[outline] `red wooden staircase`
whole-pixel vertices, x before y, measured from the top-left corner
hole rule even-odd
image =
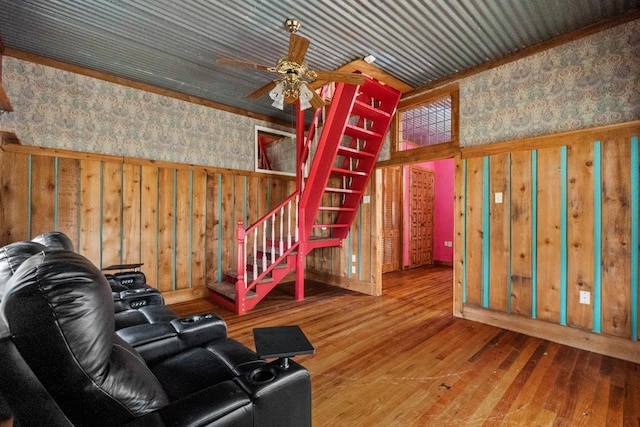
[[[295,270],[296,300],[304,299],[304,259],[309,252],[317,247],[340,246],[347,235],[361,202],[363,194],[401,95],[397,90],[369,78],[360,86],[337,83],[324,123],[320,123],[323,111],[316,111],[311,126],[304,136],[304,112],[298,112],[298,142],[297,165],[297,191],[271,212],[246,229],[240,220],[237,231],[238,253],[237,271],[225,273],[223,281],[208,285],[211,299],[239,314],[244,314],[258,304],[277,284]],[[322,127],[314,154],[312,144],[316,139],[316,128]],[[305,178],[303,172],[310,159],[309,176]]]

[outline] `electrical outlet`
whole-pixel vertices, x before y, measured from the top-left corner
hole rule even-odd
[[[356,255],[354,254],[352,254],[352,262],[355,263],[357,259]]]
[[[590,304],[590,292],[586,291],[580,291],[579,296],[580,301],[579,299],[580,304]]]
[[[499,204],[503,203],[503,193],[501,192],[496,192],[494,195],[496,205],[497,204]]]
[[[367,204],[370,203],[370,195],[367,195],[363,196],[363,204]]]

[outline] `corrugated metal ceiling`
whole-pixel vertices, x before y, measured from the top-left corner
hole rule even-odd
[[[375,65],[412,86],[417,87],[554,37],[605,19],[629,12],[640,7],[640,0],[370,0],[318,0],[311,2],[292,0],[236,0],[214,1],[136,0],[32,1],[0,0],[0,30],[5,46],[199,97],[276,118],[287,119],[291,114],[272,108],[267,96],[256,102],[245,97],[272,78],[268,73],[216,65],[215,58],[232,57],[270,65],[287,53],[288,33],[282,25],[286,18],[295,18],[303,22],[299,34],[312,40],[307,56],[310,68],[331,70],[372,53],[377,59]]]

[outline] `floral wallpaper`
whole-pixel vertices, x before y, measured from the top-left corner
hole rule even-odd
[[[0,129],[14,131],[22,144],[79,151],[245,170],[254,170],[254,126],[270,124],[247,117],[187,102],[9,57],[5,57],[3,64],[3,84],[15,112],[0,115]]]
[[[14,112],[0,115],[0,130],[13,130],[23,144],[113,155],[126,156],[244,170],[254,170],[254,126],[270,124],[247,117],[198,105],[9,57],[3,57],[3,84],[14,108]],[[640,119],[640,19],[613,28],[475,75],[460,81],[460,146],[477,145]],[[389,158],[389,134],[378,158],[384,160]]]
[[[470,146],[629,121],[640,119],[640,19],[627,23],[470,77],[460,81],[460,146]]]

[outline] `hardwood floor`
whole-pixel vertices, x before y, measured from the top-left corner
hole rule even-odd
[[[561,426],[640,426],[640,365],[565,346],[452,316],[452,272],[449,267],[417,269],[384,275],[383,297],[371,297],[317,283],[307,283],[306,299],[301,302],[293,301],[293,285],[282,285],[253,311],[241,318],[205,299],[173,306],[180,315],[212,310],[227,320],[230,336],[253,348],[252,329],[256,327],[299,324],[316,349],[315,355],[295,358],[312,373],[314,426]]]

